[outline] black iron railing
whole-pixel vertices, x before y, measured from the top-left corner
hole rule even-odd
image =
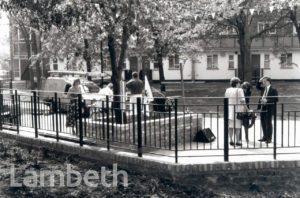
[[[259,154],[272,155],[275,160],[278,155],[278,149],[300,147],[300,137],[297,133],[297,128],[300,127],[298,115],[300,111],[297,97],[282,97],[279,103],[272,104],[274,109],[272,143],[267,143],[257,141],[263,136],[260,121],[260,111],[256,109],[256,122],[249,130],[249,142],[245,141],[244,135],[242,135],[242,146],[229,146],[229,113],[232,106],[227,98],[186,98],[185,103],[179,98],[170,98],[171,103],[164,104],[164,108],[153,108],[154,105],[163,105],[145,103],[142,98],[138,98],[136,103],[130,103],[127,98],[121,98],[119,104],[107,96],[102,97],[98,100],[88,100],[79,95],[72,103],[64,98],[59,98],[57,93],[53,93],[51,100],[39,96],[39,92],[19,94],[16,90],[11,98],[11,91],[3,91],[0,95],[0,128],[13,130],[20,134],[24,131],[32,132],[36,138],[43,136],[54,138],[58,141],[62,140],[77,142],[82,146],[86,144],[104,146],[108,149],[112,148],[136,152],[140,158],[145,154],[174,157],[176,162],[180,159],[187,159],[191,157],[202,157],[196,151],[207,151],[206,156],[213,156],[217,155],[224,158],[224,161],[229,161],[230,156],[237,155],[255,155],[259,153],[252,152],[249,154],[249,150],[260,150]],[[213,142],[200,142],[194,138],[200,131],[206,128],[210,129],[216,138]],[[72,112],[74,125],[67,127],[66,124]],[[250,108],[255,110],[258,104],[250,102]],[[251,97],[251,101],[258,101],[258,97]],[[214,154],[210,151],[219,151],[222,153]],[[229,151],[240,151],[236,154]],[[266,153],[262,153],[263,150],[270,150]],[[156,111],[152,109],[160,109],[163,111]]]

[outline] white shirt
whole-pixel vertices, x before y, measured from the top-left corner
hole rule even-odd
[[[266,96],[267,97],[269,89],[271,85],[268,85],[265,89],[263,96],[263,100]]]

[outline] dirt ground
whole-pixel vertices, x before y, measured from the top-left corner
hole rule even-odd
[[[117,187],[113,188],[108,188],[101,185],[97,187],[89,187],[83,184],[78,187],[73,188],[69,187],[28,187],[24,185],[21,187],[10,187],[10,182],[11,178],[10,171],[10,167],[14,164],[17,170],[15,175],[16,181],[20,182],[24,179],[26,170],[33,170],[37,171],[50,170],[59,170],[66,172],[67,164],[71,164],[73,169],[83,173],[89,170],[101,171],[101,164],[98,162],[88,161],[81,159],[77,156],[73,155],[68,155],[48,150],[42,148],[38,149],[31,147],[26,147],[16,144],[16,142],[5,140],[0,140],[0,197],[64,197],[68,198],[73,197],[147,197],[155,198],[160,197],[241,197],[297,197],[300,193],[300,185],[297,179],[290,178],[286,178],[279,187],[274,188],[272,184],[273,180],[266,177],[259,178],[249,182],[245,179],[239,178],[242,182],[235,179],[231,181],[227,176],[219,176],[214,182],[205,184],[191,181],[189,185],[184,186],[175,184],[168,180],[163,179],[130,172],[128,172],[129,185],[126,189],[120,180]],[[111,182],[112,178],[107,177],[107,182]],[[300,174],[294,177],[299,178]]]

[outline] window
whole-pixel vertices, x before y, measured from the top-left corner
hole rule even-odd
[[[234,69],[234,55],[229,55],[228,64],[229,64],[228,67],[230,69]]]
[[[19,50],[19,55],[24,56],[26,56],[26,58],[28,54],[27,51],[27,47],[25,43],[19,43],[19,48],[20,52]]]
[[[111,70],[111,66],[110,57],[103,57],[103,71],[110,71]],[[101,61],[100,64],[101,66]]]
[[[19,45],[15,43],[16,44],[13,44],[14,57],[15,56],[19,56],[20,54],[19,49]]]
[[[288,53],[284,54],[281,54],[281,67],[283,68],[287,67],[291,67],[292,65],[292,53]]]
[[[19,29],[18,30],[18,40],[23,41],[25,40],[25,38],[22,31]],[[30,28],[26,28],[26,30],[25,30],[27,34],[28,32],[29,39],[31,39],[31,32]]]
[[[150,62],[148,58],[149,57],[143,56],[142,59],[142,69],[145,70],[149,70],[150,68]]]
[[[179,69],[180,68],[179,63],[179,56],[177,55],[172,55],[174,56],[169,56],[169,69]]]
[[[220,33],[220,35],[236,35],[237,33],[234,27],[228,26],[227,27],[223,29]]]
[[[214,54],[215,55],[207,55],[207,69],[218,69],[218,55]]]
[[[13,61],[13,67],[14,71],[13,69],[14,74],[14,78],[15,77],[19,78],[20,77],[20,73],[19,60],[15,59]]]
[[[154,65],[154,70],[158,70],[159,68],[158,58],[156,56],[153,63],[154,64],[153,67]]]
[[[264,67],[265,69],[269,69],[270,67],[270,55],[269,54],[265,54],[264,57]]]
[[[259,33],[266,29],[270,28],[272,26],[272,22],[258,22],[257,29],[257,33]],[[276,34],[276,28],[277,27],[273,28],[266,32],[266,34]]]
[[[54,58],[53,61],[53,70],[58,70],[58,65],[57,58]]]
[[[138,57],[137,56],[133,56],[129,58],[130,70],[134,71],[138,71]]]

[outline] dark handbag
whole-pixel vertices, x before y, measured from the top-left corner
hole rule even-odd
[[[246,119],[248,117],[248,113],[246,112],[237,112],[237,119],[242,120]]]
[[[193,141],[198,142],[202,142],[206,143],[213,142],[216,138],[214,134],[213,133],[210,128],[206,128],[201,130],[200,130],[196,133],[194,138]]]
[[[237,112],[237,119],[240,120],[245,120],[243,119],[247,118],[248,114],[247,112]],[[239,105],[238,98],[238,90],[237,88],[236,95],[236,104]]]

